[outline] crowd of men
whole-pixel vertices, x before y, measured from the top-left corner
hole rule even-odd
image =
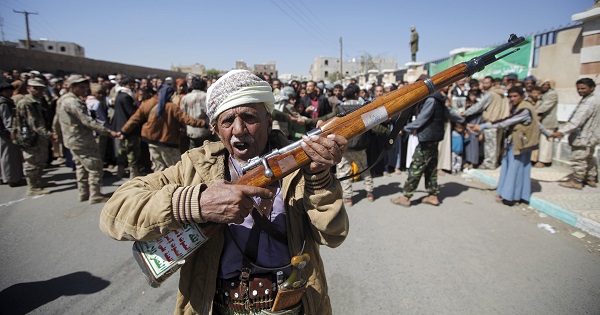
[[[337,247],[345,240],[350,225],[346,209],[354,204],[351,178],[361,169],[369,202],[377,198],[369,168],[383,151],[384,160],[373,172],[391,176],[409,170],[401,195],[390,200],[393,204],[408,207],[422,175],[428,194],[421,202],[439,206],[437,176],[439,171],[457,173],[465,169],[502,167],[497,193],[500,201],[507,204],[530,200],[530,167],[548,167],[552,161],[552,139],[569,134],[574,170],[573,177],[561,186],[578,189],[597,186],[597,165],[592,153],[600,140],[600,99],[594,95],[595,81],[586,78],[576,81],[576,89],[582,98],[568,122],[559,127],[556,115],[558,100],[552,81],[528,77],[521,82],[514,73],[504,77],[463,80],[439,90],[418,104],[351,140],[335,134],[322,137],[305,133],[331,117],[349,113],[407,83],[361,86],[355,83],[328,85],[323,82],[282,81],[268,76],[259,77],[245,70],[234,70],[216,79],[189,74],[184,78],[135,78],[121,74],[93,76],[74,74],[62,77],[36,71],[5,73],[0,86],[0,142],[2,182],[12,186],[28,185],[28,195],[47,194],[48,183],[41,180],[44,170],[54,158],[75,169],[80,202],[105,203],[100,216],[100,230],[116,240],[154,241],[167,231],[177,230],[190,223],[218,223],[223,227],[189,255],[181,268],[175,314],[332,314],[319,245]],[[311,161],[264,188],[238,184],[248,160],[296,140]],[[105,167],[130,180],[119,187],[110,198],[100,192]],[[285,288],[284,278],[294,282]],[[294,276],[293,268],[303,269]]]
[[[206,141],[217,140],[209,124],[206,108],[206,91],[217,78],[189,74],[184,78],[163,78],[153,75],[143,78],[134,78],[123,74],[58,76],[33,70],[26,72],[4,71],[1,89],[2,133],[2,183],[14,186],[28,184],[28,195],[47,194],[45,187],[53,184],[42,181],[42,171],[54,159],[76,169],[80,201],[102,202],[107,199],[100,192],[104,166],[115,170],[118,176],[131,178],[175,165],[185,150],[199,147]],[[404,112],[397,127],[404,131],[382,161],[371,169],[374,173],[390,176],[415,167],[404,189],[404,197],[391,201],[406,206],[424,171],[430,198],[423,201],[438,205],[436,174],[438,170],[454,173],[467,169],[494,169],[499,166],[505,150],[506,128],[486,128],[479,132],[466,128],[467,124],[494,123],[512,115],[507,91],[516,86],[522,89],[524,100],[532,104],[537,122],[551,133],[557,132],[559,126],[557,117],[558,97],[552,80],[538,80],[531,75],[520,82],[516,74],[508,74],[502,78],[464,79],[432,96],[432,104],[425,101]],[[294,80],[287,82],[265,75],[263,79],[271,85],[275,98],[273,128],[281,130],[289,140],[298,140],[320,120],[353,110],[407,84],[403,82],[359,86],[354,79],[346,85]],[[375,161],[398,117],[392,119],[351,142],[337,170],[338,177],[348,176],[367,167]],[[533,167],[548,167],[552,164],[553,150],[552,138],[541,134],[530,158]],[[594,187],[597,182],[593,175],[580,176],[564,185],[575,189],[586,185]],[[362,173],[368,200],[374,200],[372,175],[367,171]],[[343,184],[345,205],[352,206],[352,180],[344,180]],[[446,109],[445,117],[432,117],[439,114],[433,102]],[[574,154],[575,159],[589,161],[589,154]],[[587,146],[574,152],[586,152],[591,148]],[[15,126],[22,129],[14,133]]]

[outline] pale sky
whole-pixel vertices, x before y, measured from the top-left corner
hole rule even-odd
[[[25,10],[39,14],[29,16],[31,38],[75,42],[85,48],[86,57],[96,59],[169,70],[171,65],[203,64],[207,69],[229,70],[235,67],[236,60],[244,60],[249,66],[275,61],[280,74],[308,74],[315,57],[340,57],[339,37],[343,36],[343,59],[348,60],[368,53],[375,57],[397,58],[399,68],[410,60],[410,26],[414,24],[420,36],[418,61],[430,61],[447,57],[450,50],[461,47],[486,47],[505,42],[511,33],[523,36],[567,25],[573,15],[592,7],[594,0],[505,0],[501,1],[469,0],[438,1],[430,0],[395,1],[265,0],[172,1],[56,0],[0,0],[0,15],[4,40],[13,41],[26,38],[24,15],[12,12]]]

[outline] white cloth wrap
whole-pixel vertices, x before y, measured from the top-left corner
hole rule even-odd
[[[221,113],[229,109],[246,104],[257,103],[263,103],[268,112],[272,113],[274,109],[274,103],[275,101],[271,86],[265,81],[261,80],[253,74],[245,70],[232,70],[211,85],[207,92],[207,113],[212,125]],[[217,99],[222,97],[222,94],[230,93],[218,103]],[[232,78],[232,75],[236,75],[236,78]],[[229,82],[232,80],[237,80],[234,82]]]

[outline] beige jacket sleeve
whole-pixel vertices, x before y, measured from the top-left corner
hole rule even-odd
[[[169,168],[163,172],[154,173],[148,176],[135,178],[122,185],[113,195],[103,208],[100,218],[100,229],[107,235],[118,240],[139,240],[146,241],[155,239],[170,230],[179,228],[181,224],[175,221],[172,212],[171,200],[174,193],[180,186],[174,174],[176,169],[182,168],[180,162],[176,166]]]
[[[180,162],[173,166],[161,172],[157,172],[144,177],[137,177],[127,182],[118,188],[102,210],[100,218],[100,229],[107,235],[118,240],[140,240],[144,241],[156,239],[167,231],[174,230],[189,222],[203,223],[200,216],[199,197],[204,189],[218,179],[222,179],[223,167],[215,167],[215,164],[223,164],[223,158],[214,156],[199,149],[189,151],[183,154]],[[216,143],[211,146],[221,149],[222,145]]]
[[[315,175],[304,174],[304,179],[305,183],[302,201],[304,209],[306,212],[310,221],[309,227],[310,231],[317,243],[331,247],[337,247],[346,239],[349,228],[349,220],[342,199],[342,189],[339,181],[335,179],[328,170]]]

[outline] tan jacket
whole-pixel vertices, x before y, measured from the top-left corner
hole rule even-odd
[[[486,108],[482,115],[484,122],[492,122],[508,117],[510,114],[510,106],[507,98],[504,94],[504,90],[500,87],[492,87],[485,93],[489,93],[491,97],[491,102]]]
[[[539,143],[540,135],[539,122],[536,118],[536,112],[533,106],[529,101],[523,101],[518,105],[517,110],[525,109],[529,110],[531,117],[531,122],[527,124],[523,123],[519,123],[515,125],[512,129],[511,134],[513,146],[514,155],[521,155],[521,150],[528,149],[533,149],[538,147]]]
[[[544,93],[541,98],[541,102],[538,103],[537,112],[541,119],[541,122],[544,127],[548,129],[556,129],[558,126],[557,112],[558,106],[558,95],[556,91],[551,89]]]
[[[131,180],[121,186],[103,208],[100,219],[100,228],[106,234],[118,240],[150,240],[155,239],[167,231],[179,228],[182,224],[177,219],[191,212],[196,222],[201,222],[197,205],[203,187],[209,186],[217,180],[225,178],[227,152],[222,143],[214,142],[184,153],[180,162],[164,171]],[[342,200],[342,191],[339,181],[328,171],[315,175],[305,175],[299,170],[282,179],[282,189],[286,206],[288,242],[291,256],[297,254],[306,240],[304,251],[311,257],[307,272],[309,276],[307,290],[303,300],[305,314],[332,314],[323,264],[319,252],[319,245],[337,247],[343,242],[348,232],[349,222]],[[224,242],[224,237],[222,231],[207,241],[187,259],[181,269],[178,295],[175,314],[212,314],[212,302],[214,297],[220,257]],[[306,229],[303,223],[306,214],[309,224]]]

